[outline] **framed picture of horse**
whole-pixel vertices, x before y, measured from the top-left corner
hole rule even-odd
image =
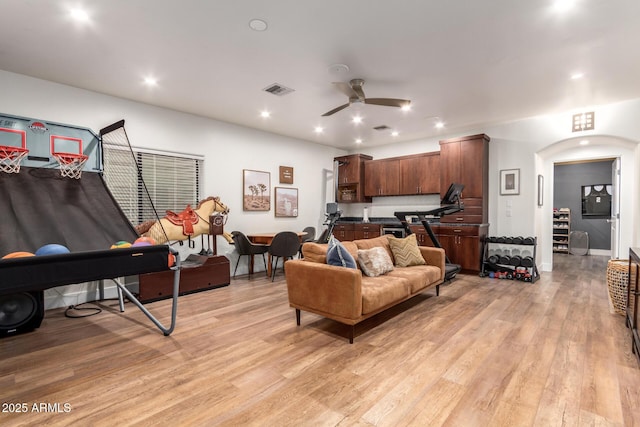
[[[280,187],[275,187],[275,217],[298,217],[298,188]]]
[[[243,169],[243,211],[270,211],[270,173],[268,172]]]

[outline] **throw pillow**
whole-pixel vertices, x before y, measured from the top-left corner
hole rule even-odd
[[[363,250],[358,250],[358,262],[363,273],[368,276],[373,277],[382,275],[394,269],[393,263],[389,255],[385,249],[381,247],[374,247],[374,248]]]
[[[395,260],[395,265],[399,267],[405,267],[415,265],[424,265],[426,263],[418,247],[415,234],[411,234],[405,238],[401,238],[389,237],[389,244]]]
[[[332,235],[329,240],[328,245],[327,256],[327,264],[336,266],[340,266],[350,268],[357,268],[355,260],[352,256],[341,243],[341,242]]]

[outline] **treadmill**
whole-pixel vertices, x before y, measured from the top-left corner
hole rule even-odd
[[[435,247],[442,248],[441,244],[435,234],[434,234],[427,217],[439,217],[463,211],[464,207],[460,200],[460,196],[464,187],[464,184],[452,183],[445,194],[440,203],[440,207],[429,210],[421,211],[402,211],[393,213],[403,226],[407,235],[412,234],[409,224],[405,217],[412,216],[417,217],[425,229]],[[461,265],[452,263],[445,252],[445,281],[451,281],[461,270]]]

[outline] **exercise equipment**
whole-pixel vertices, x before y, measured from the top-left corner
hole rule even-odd
[[[406,217],[417,217],[425,229],[435,247],[442,248],[440,241],[433,232],[428,219],[425,217],[440,217],[465,210],[460,200],[460,196],[464,187],[462,184],[452,183],[443,197],[441,201],[440,207],[431,210],[423,211],[408,211],[394,212],[394,216],[400,221],[404,228],[407,235],[413,234]],[[445,281],[451,281],[462,269],[460,265],[452,263],[445,252]]]

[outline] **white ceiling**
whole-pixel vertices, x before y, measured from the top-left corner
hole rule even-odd
[[[319,143],[356,150],[355,138],[363,138],[363,147],[444,135],[518,118],[582,108],[640,97],[640,0],[575,0],[574,7],[561,14],[551,0],[325,0],[319,1],[267,0],[108,0],[3,0],[0,18],[0,69]],[[327,118],[320,115],[348,101],[330,82],[364,78],[366,96],[412,99],[412,110],[404,113],[398,108],[356,104]],[[91,17],[87,24],[71,21],[68,6],[82,6]],[[262,90],[274,82],[296,90],[280,98]],[[252,31],[248,24],[255,17],[269,23],[265,32]],[[371,128],[381,124],[399,131],[398,137]],[[342,74],[330,71],[331,64],[346,64],[350,70]],[[156,88],[146,87],[141,81],[149,75],[158,79]],[[357,112],[364,120],[357,126],[350,121]],[[434,129],[438,118],[447,124],[444,129]],[[584,72],[583,79],[570,80],[574,72]],[[268,120],[259,116],[262,109],[272,112]],[[316,125],[326,128],[322,134],[313,133]]]

